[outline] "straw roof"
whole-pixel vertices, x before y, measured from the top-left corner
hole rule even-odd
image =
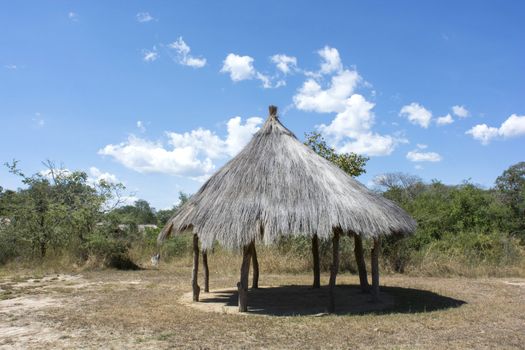
[[[270,115],[262,127],[240,153],[221,168],[184,204],[174,217],[170,219],[157,238],[161,242],[172,232],[177,233],[189,229],[196,233],[201,241],[203,250],[211,248],[214,240],[229,248],[240,248],[255,240],[269,244],[275,242],[280,236],[293,235],[317,235],[321,239],[331,238],[334,229],[340,229],[346,233],[354,233],[366,238],[382,235],[413,233],[417,224],[405,211],[391,201],[373,192],[330,162],[318,155],[298,140],[293,133],[281,124],[276,114],[278,108],[270,106]]]

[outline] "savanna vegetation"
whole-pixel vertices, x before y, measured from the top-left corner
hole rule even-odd
[[[157,248],[156,239],[160,229],[188,198],[188,194],[180,193],[179,204],[168,210],[156,210],[144,199],[123,206],[122,197],[125,189],[123,185],[105,181],[93,182],[84,171],[67,171],[48,161],[44,163],[46,170],[32,175],[26,175],[15,162],[6,165],[12,173],[20,177],[24,187],[14,191],[0,188],[0,264],[38,264],[47,263],[83,267],[100,267],[135,268],[148,262],[151,255],[160,249],[163,261],[178,259],[189,259],[191,252],[191,235],[181,235],[170,239],[161,248]],[[458,185],[446,185],[437,180],[426,183],[416,176],[402,173],[388,173],[375,178],[376,190],[382,195],[398,203],[419,222],[416,234],[409,237],[390,237],[382,241],[382,268],[394,272],[424,275],[464,275],[469,276],[492,275],[525,275],[525,161],[510,167],[499,176],[492,188],[484,188],[468,181]],[[261,266],[268,272],[306,272],[311,270],[310,240],[306,238],[283,238],[275,247],[260,247]],[[368,158],[353,154],[337,154],[317,133],[307,134],[305,144],[352,176],[358,176],[364,172]],[[353,260],[353,241],[345,236],[341,243],[341,270],[357,272]],[[238,264],[228,264],[235,254],[223,250],[217,246],[214,250],[215,255],[236,271]],[[328,270],[330,262],[330,242],[321,242],[322,268]],[[159,228],[149,227],[139,229],[144,224],[157,225]]]

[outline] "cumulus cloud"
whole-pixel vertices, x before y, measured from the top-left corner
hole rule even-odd
[[[506,120],[502,124],[499,129],[499,134],[506,138],[521,136],[525,135],[525,116],[520,116],[513,114]]]
[[[139,12],[138,14],[137,12],[136,18],[139,23],[146,23],[154,20],[155,18],[152,16],[151,16],[149,12]]]
[[[492,139],[496,138],[499,134],[499,129],[494,127],[489,127],[488,125],[484,124],[479,124],[470,129],[466,132],[466,134],[470,134],[473,138],[479,141],[484,145],[485,145],[489,144]]]
[[[364,154],[370,156],[385,156],[391,154],[399,143],[406,143],[406,139],[396,138],[390,135],[381,135],[377,133],[367,132],[368,133],[358,134],[355,139],[350,140],[338,147],[338,152],[353,152],[359,154]]]
[[[326,46],[317,52],[321,56],[322,60],[320,72],[323,74],[329,74],[335,72],[340,72],[343,68],[339,53],[337,49],[329,47],[330,46]]]
[[[357,72],[353,70],[345,70],[332,77],[330,85],[327,89],[323,89],[318,81],[312,78],[307,79],[297,93],[293,98],[296,107],[301,110],[318,112],[319,113],[342,112],[346,109],[346,100],[350,98],[361,78]]]
[[[256,79],[262,82],[262,88],[276,88],[287,85],[285,81],[281,79],[275,82],[276,78],[262,73],[256,70],[253,65],[254,59],[249,56],[242,56],[235,54],[229,53],[223,62],[223,66],[220,71],[222,73],[228,73],[232,81],[237,82],[244,80]]]
[[[454,121],[450,113],[446,115],[441,117],[438,117],[436,120],[437,125],[440,126],[447,125],[453,123]]]
[[[223,62],[223,66],[221,70],[222,73],[228,73],[232,81],[236,82],[244,80],[253,79],[256,73],[253,64],[254,59],[249,56],[242,56],[231,53],[227,55],[227,56]]]
[[[278,54],[271,56],[271,61],[276,64],[277,69],[286,75],[296,70],[297,68],[297,58],[292,56],[288,56],[284,54]]]
[[[136,122],[136,125],[138,129],[142,132],[145,132],[146,130],[146,128],[143,122],[139,120],[139,121]]]
[[[428,128],[430,124],[432,117],[432,113],[428,110],[422,106],[415,102],[414,102],[409,105],[406,105],[401,108],[399,115],[407,118],[413,124],[419,125],[424,128]]]
[[[361,94],[354,94],[343,101],[344,105],[340,112],[336,116],[329,125],[321,125],[321,130],[324,134],[336,136],[338,138],[345,137],[357,137],[357,135],[368,132],[374,123],[374,114],[372,111],[374,104],[367,101]]]
[[[413,162],[438,162],[442,160],[442,156],[435,152],[423,152],[419,146],[417,149],[408,152],[406,156],[407,159]]]
[[[453,114],[458,117],[463,118],[468,117],[470,113],[469,112],[464,106],[456,105],[452,107]]]
[[[517,137],[525,135],[525,116],[520,116],[513,114],[503,122],[499,128],[495,127],[491,127],[486,124],[478,124],[470,129],[465,133],[471,135],[475,139],[479,141],[484,145],[489,144],[493,139],[498,138],[510,138]]]
[[[176,60],[179,64],[195,68],[201,68],[205,66],[207,61],[205,58],[194,57],[190,53],[191,49],[186,43],[181,36],[176,41],[168,45],[169,48],[175,50],[177,55],[176,56]]]
[[[90,177],[88,178],[88,182],[95,184],[99,183],[102,181],[104,181],[109,184],[116,184],[120,182],[117,177],[116,175],[107,172],[103,172],[96,167],[91,166],[93,167],[90,167],[89,172]]]
[[[183,133],[167,132],[168,141],[166,145],[159,141],[150,141],[131,135],[126,141],[119,144],[110,144],[99,150],[99,154],[113,157],[116,161],[133,170],[144,173],[155,172],[188,177],[200,181],[208,177],[215,169],[214,161],[236,155],[260,127],[263,119],[256,117],[248,118],[243,125],[241,117],[233,117],[227,123],[227,136],[223,139],[210,130],[201,128]]]
[[[362,79],[356,70],[344,69],[337,49],[328,46],[318,51],[321,58],[321,70],[317,73],[306,72],[305,74],[309,77],[298,90],[293,99],[295,107],[301,110],[322,113],[336,113],[334,119],[328,124],[319,124],[318,129],[338,152],[352,152],[373,156],[390,155],[398,144],[406,142],[404,138],[387,135],[380,135],[372,130],[375,123],[375,116],[373,112],[374,104],[366,100],[363,95],[354,92]],[[322,75],[331,75],[330,82],[325,89],[322,85]]]

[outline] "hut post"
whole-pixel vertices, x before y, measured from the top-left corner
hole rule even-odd
[[[362,292],[369,292],[370,288],[367,277],[366,265],[364,255],[363,248],[363,244],[361,235],[354,234],[354,252],[357,265],[359,274],[360,285]]]
[[[207,254],[207,250],[205,251],[203,251],[202,256],[203,263],[204,277],[204,292],[208,293],[209,291],[209,272]]]
[[[317,234],[314,234],[312,238],[312,244],[313,266],[313,273],[314,277],[313,282],[313,288],[320,288],[320,269],[319,248],[319,240]]]
[[[248,288],[249,272],[251,256],[252,255],[254,242],[252,242],[247,246],[243,246],[243,259],[240,272],[240,280],[237,285],[238,289],[238,300],[239,312],[248,312],[247,304]]]
[[[259,276],[259,265],[256,251],[255,244],[253,244],[252,258],[253,268],[253,277],[252,288],[256,289],[258,288]]]
[[[193,234],[193,260],[192,281],[193,297],[193,301],[199,301],[200,288],[198,285],[198,276],[199,254],[199,240],[197,234]]]
[[[379,300],[379,265],[380,243],[380,238],[376,236],[373,240],[373,247],[371,253],[371,258],[372,280],[372,294],[374,302]]]
[[[336,280],[339,264],[339,244],[340,232],[339,228],[334,230],[334,235],[332,239],[333,250],[332,255],[332,263],[330,267],[329,292],[329,306],[328,311],[331,313],[335,312],[335,290]]]

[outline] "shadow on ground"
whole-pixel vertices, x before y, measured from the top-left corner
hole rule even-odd
[[[377,314],[400,313],[419,313],[458,307],[466,303],[464,301],[455,299],[424,290],[399,287],[381,287],[380,301],[376,303],[372,302],[370,294],[362,293],[358,285],[339,285],[336,289],[336,314]],[[328,288],[313,289],[309,286],[297,285],[289,286],[265,287],[258,289],[250,289],[248,299],[249,313],[256,314],[278,316],[303,315],[315,315],[325,313],[328,305]],[[215,291],[208,293],[201,293],[200,303],[204,308],[207,303],[211,308],[219,310],[223,308],[232,309],[237,307],[238,295],[236,290],[230,289]]]

